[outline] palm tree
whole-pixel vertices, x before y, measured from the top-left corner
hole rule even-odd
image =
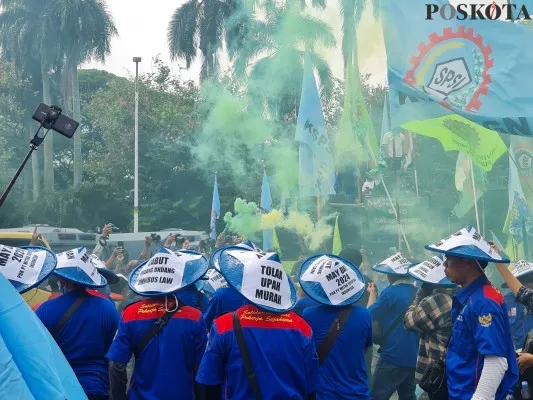
[[[78,66],[89,59],[95,59],[103,62],[110,52],[111,39],[118,34],[112,17],[108,11],[104,0],[53,0],[50,9],[50,13],[53,17],[61,34],[60,40],[64,54],[64,73],[66,78],[65,97],[68,102],[67,106],[71,109],[75,120],[81,121],[81,108],[78,75]],[[82,164],[81,131],[80,129],[74,137],[74,186],[80,185],[82,181]]]
[[[359,71],[357,64],[357,56],[358,52],[357,47],[357,38],[356,33],[358,24],[359,24],[364,10],[367,4],[367,0],[340,0],[340,10],[342,21],[342,51],[344,63],[344,66],[349,65],[353,56],[355,59],[357,71]],[[374,0],[377,5],[378,0]]]
[[[59,51],[57,29],[50,23],[48,6],[52,0],[0,0],[0,6],[3,10],[0,16],[0,36],[4,56],[9,60],[13,61],[22,75],[39,74],[42,81],[42,99],[44,103],[50,104],[50,83],[49,72],[56,62]],[[44,191],[53,191],[54,185],[53,142],[53,135],[49,135],[44,144]],[[34,197],[39,195],[40,191],[39,184],[39,179],[34,179]],[[37,177],[35,164],[39,164],[37,154],[32,160],[34,171],[34,178]],[[36,72],[32,68],[37,62],[40,66],[40,71]]]
[[[333,87],[333,76],[327,61],[314,50],[317,44],[321,43],[329,48],[335,46],[336,42],[330,26],[316,18],[304,14],[296,1],[280,6],[270,7],[266,9],[264,18],[258,19],[253,19],[246,39],[246,44],[234,58],[234,67],[237,74],[243,76],[249,74],[251,83],[249,86],[252,96],[258,97],[269,104],[270,114],[278,119],[285,119],[287,115],[295,113],[299,99],[303,70],[303,61],[306,53],[318,73],[321,85],[321,94],[324,100],[330,99]]]

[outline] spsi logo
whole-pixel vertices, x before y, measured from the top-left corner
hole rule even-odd
[[[493,49],[488,45],[483,44],[483,38],[475,33],[471,27],[467,31],[463,25],[456,31],[446,27],[441,34],[434,33],[429,36],[429,43],[420,43],[417,48],[418,52],[411,57],[410,62],[412,68],[408,70],[404,78],[405,82],[414,88],[420,89],[427,93],[431,98],[448,108],[453,107],[458,108],[471,112],[477,112],[482,105],[480,98],[488,93],[488,86],[491,81],[490,70],[494,65],[494,61],[490,57]]]

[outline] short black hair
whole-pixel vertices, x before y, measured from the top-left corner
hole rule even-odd
[[[341,251],[339,255],[341,257],[349,261],[353,264],[354,264],[358,267],[361,265],[362,261],[362,256],[361,252],[357,249],[351,246],[348,246],[342,250]]]

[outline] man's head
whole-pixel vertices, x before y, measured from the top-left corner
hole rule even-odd
[[[354,264],[359,267],[361,266],[362,261],[362,257],[361,252],[357,249],[351,246],[349,246],[345,248],[340,252],[339,257],[343,258]]]
[[[452,256],[446,256],[446,259],[444,263],[445,273],[449,280],[454,283],[461,286],[466,286],[484,274],[484,268],[489,264],[485,261],[480,261]]]

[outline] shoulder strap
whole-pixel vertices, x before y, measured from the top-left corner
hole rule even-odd
[[[259,386],[252,363],[248,347],[245,339],[244,334],[240,320],[236,312],[233,312],[233,327],[236,337],[239,348],[244,365],[248,380],[251,388],[254,393],[256,400],[261,400],[262,398]]]
[[[416,287],[413,287],[413,292],[411,296],[410,300],[406,309],[395,318],[387,330],[384,332],[383,337],[384,341],[386,339],[404,318],[405,314],[409,308],[412,304],[416,296],[417,291]]]
[[[167,311],[157,320],[155,322],[150,331],[148,331],[144,337],[135,345],[133,346],[132,351],[136,359],[138,358],[141,353],[150,341],[162,331],[174,314],[182,308],[183,304],[178,302],[177,308],[171,311]]]
[[[53,328],[51,331],[52,337],[56,338],[59,334],[65,325],[72,316],[81,305],[85,301],[89,295],[85,291],[80,294],[74,302],[65,312],[61,317],[57,324]]]
[[[338,337],[342,331],[348,318],[352,311],[354,307],[348,306],[349,307],[344,307],[340,310],[338,312],[326,335],[317,350],[320,365],[324,362],[335,343]]]
[[[201,311],[202,311],[203,305],[203,295],[199,290],[197,293],[197,308]]]

